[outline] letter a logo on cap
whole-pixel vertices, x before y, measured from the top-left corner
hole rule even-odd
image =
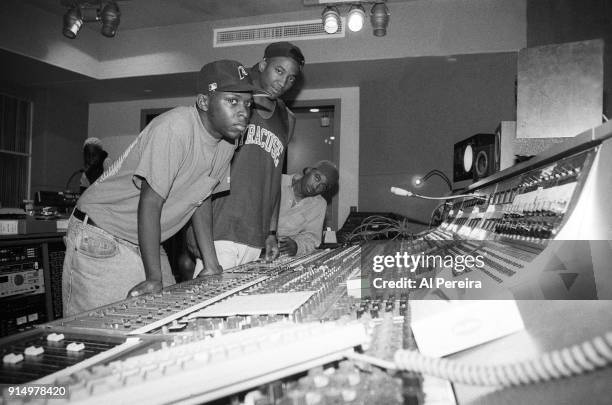
[[[248,75],[244,67],[242,66],[238,66],[237,71],[238,69],[238,73],[240,80],[242,80],[246,77],[248,76]]]

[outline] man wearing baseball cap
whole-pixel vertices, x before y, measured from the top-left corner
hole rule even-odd
[[[230,268],[259,258],[261,251],[265,249],[267,259],[274,259],[279,253],[276,235],[279,207],[282,169],[288,143],[293,133],[296,118],[280,98],[292,87],[300,74],[304,65],[304,56],[298,47],[288,42],[276,42],[267,46],[264,51],[264,57],[248,71],[255,84],[265,92],[265,96],[255,97],[253,111],[247,130],[240,140],[231,168],[231,190],[229,194],[213,200],[214,221],[213,232],[218,260],[223,268]],[[205,263],[206,270],[212,270],[211,266]]]
[[[81,197],[70,219],[66,237],[67,247],[63,272],[63,292],[64,316],[75,314],[131,296],[160,291],[162,286],[174,283],[167,257],[159,245],[178,231],[191,219],[202,256],[213,265],[216,260],[212,239],[212,223],[211,194],[228,188],[227,175],[235,147],[234,141],[240,137],[247,127],[254,87],[251,79],[243,65],[235,61],[223,60],[204,65],[198,75],[195,105],[187,107],[177,107],[157,117],[143,130],[123,153]]]

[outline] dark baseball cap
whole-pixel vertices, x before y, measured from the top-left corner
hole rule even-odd
[[[275,42],[267,46],[264,52],[264,58],[281,57],[288,57],[292,59],[297,63],[300,68],[302,68],[305,62],[305,60],[300,48],[289,42]]]
[[[197,91],[200,93],[207,93],[213,91],[242,92],[252,92],[257,91],[257,87],[253,85],[252,80],[243,64],[239,62],[231,60],[221,60],[209,63],[203,66],[197,76]]]

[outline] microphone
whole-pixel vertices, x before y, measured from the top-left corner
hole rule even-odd
[[[391,187],[390,191],[394,194],[400,196],[412,196],[415,194],[411,192],[402,188],[396,187]]]

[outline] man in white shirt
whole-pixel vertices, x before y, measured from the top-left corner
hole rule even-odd
[[[282,175],[281,184],[281,196],[277,229],[278,243],[280,254],[291,256],[307,254],[317,248],[321,242],[322,229],[326,213],[327,201],[321,195],[335,189],[339,176],[337,167],[331,161],[320,161],[315,166],[305,168],[302,174]],[[180,272],[186,276],[193,273],[193,277],[197,277],[204,268],[197,246],[193,232],[186,231],[186,251],[180,256]]]
[[[335,165],[328,161],[320,161],[315,166],[304,169],[304,174],[283,175],[281,187],[281,199],[277,232],[280,253],[291,256],[307,254],[317,248],[320,244],[327,203],[322,195],[335,187],[338,181],[338,171]]]

